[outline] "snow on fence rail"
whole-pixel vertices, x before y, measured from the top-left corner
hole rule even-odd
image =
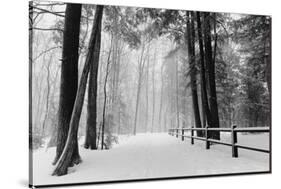
[[[230,128],[211,128],[207,126],[204,128],[193,128],[195,127],[187,128],[173,128],[169,129],[169,135],[179,137],[180,135],[182,140],[184,140],[185,136],[187,138],[191,138],[191,142],[192,146],[194,143],[194,139],[199,140],[205,141],[206,143],[206,149],[210,149],[210,142],[233,147],[232,148],[232,157],[238,157],[238,148],[240,148],[250,150],[267,153],[270,153],[270,150],[258,148],[242,145],[237,144],[238,140],[237,139],[237,133],[239,132],[243,133],[244,132],[268,132],[269,134],[270,130],[269,127],[259,127],[243,128],[239,128],[238,129],[236,125],[234,125]],[[231,134],[231,143],[225,142],[219,140],[211,139],[209,137],[209,131],[230,132]],[[194,136],[194,131],[204,131],[205,133],[205,137],[200,137]],[[184,131],[191,131],[191,136],[185,135]]]

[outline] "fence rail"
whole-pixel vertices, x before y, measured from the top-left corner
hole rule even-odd
[[[252,147],[238,144],[238,142],[237,133],[254,132],[270,132],[270,128],[268,127],[259,127],[243,128],[239,128],[238,129],[236,125],[234,125],[230,128],[211,128],[207,126],[208,127],[202,128],[193,128],[195,127],[187,128],[175,128],[169,129],[169,134],[178,138],[180,136],[182,141],[186,138],[191,138],[191,142],[192,146],[194,143],[194,139],[199,140],[205,141],[206,147],[206,149],[210,149],[210,143],[214,143],[229,146],[233,147],[232,148],[232,157],[238,157],[238,148],[255,151],[267,153],[270,153],[270,150]],[[222,141],[209,138],[209,132],[211,131],[226,132],[230,132],[231,134],[231,141],[230,143]],[[202,137],[194,136],[194,131],[204,131],[204,133],[205,137]],[[185,131],[190,131],[191,135],[187,135],[186,136]]]

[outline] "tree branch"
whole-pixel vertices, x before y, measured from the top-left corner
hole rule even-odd
[[[58,28],[42,28],[32,27],[34,28],[29,28],[29,30],[36,30],[49,31],[56,31],[63,32],[63,30]]]
[[[38,3],[38,4],[35,5],[38,6],[54,6],[61,5],[65,5],[65,3],[56,3],[42,4]]]
[[[32,60],[35,61],[36,60],[44,54],[54,49],[59,48],[63,48],[60,46],[54,46],[56,47],[52,47],[42,52]]]
[[[62,17],[64,18],[65,16],[58,13],[62,13],[63,12],[60,12],[56,13],[58,12],[54,12],[44,9],[33,6],[32,5],[33,8],[44,12],[45,13],[47,13],[52,14],[57,16]]]

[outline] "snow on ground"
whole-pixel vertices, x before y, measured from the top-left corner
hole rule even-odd
[[[40,185],[90,182],[137,179],[168,177],[187,176],[250,172],[265,171],[269,171],[269,154],[239,149],[239,158],[231,158],[231,147],[219,145],[212,145],[210,150],[205,150],[205,143],[195,140],[195,145],[190,145],[190,139],[185,139],[184,142],[174,136],[171,136],[166,133],[156,133],[152,134],[138,134],[135,136],[122,136],[118,144],[109,150],[97,151],[87,150],[82,147],[79,148],[83,163],[69,169],[69,174],[62,176],[50,176],[54,168],[51,164],[55,154],[55,148],[44,149],[44,148],[34,151],[33,156],[33,185]],[[246,145],[268,149],[269,143],[269,138],[268,134],[250,134],[246,135],[239,135],[238,140],[239,144],[246,144]],[[222,135],[222,140],[230,142],[229,134]]]

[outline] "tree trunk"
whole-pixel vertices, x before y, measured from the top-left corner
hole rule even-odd
[[[145,132],[147,132],[148,128],[148,123],[149,111],[148,113],[149,109],[149,70],[150,64],[149,49],[150,45],[148,48],[147,58],[148,56],[146,67],[146,102],[145,117],[145,128],[146,128]]]
[[[139,76],[138,83],[137,93],[136,106],[135,113],[134,122],[133,135],[136,135],[137,123],[138,111],[139,99],[141,87],[140,84],[141,77],[140,79],[141,76]]]
[[[98,81],[97,83],[98,78],[99,58],[100,52],[101,32],[101,27],[99,27],[99,29],[96,40],[94,49],[93,62],[91,65],[89,76],[88,93],[87,117],[86,134],[84,147],[87,149],[89,148],[92,149],[97,149],[96,141],[97,137],[97,133],[96,132],[97,128],[96,124],[97,110],[97,89]]]
[[[78,78],[78,55],[80,26],[81,10],[81,4],[67,4],[65,18],[63,41],[62,61],[61,68],[61,76],[60,95],[59,99],[58,122],[57,141],[56,156],[54,160],[53,164],[56,164],[63,151],[66,142],[69,129],[69,125],[74,104],[77,90]],[[78,144],[79,143],[75,142],[75,149],[73,155],[70,160],[73,162],[78,163],[80,158],[78,152]]]
[[[140,61],[139,59],[138,66],[138,79],[137,94],[136,105],[134,121],[133,134],[134,135],[136,135],[137,125],[138,109],[140,96],[141,88],[142,77],[143,73],[143,69],[145,64],[143,60],[143,56],[145,48],[144,45],[142,47]]]
[[[63,152],[58,161],[52,175],[58,175],[58,176],[67,174],[67,170],[71,165],[72,156],[74,155],[76,150],[78,155],[77,136],[77,134],[83,105],[86,87],[88,75],[93,58],[96,40],[96,39],[98,35],[99,27],[101,27],[101,23],[103,10],[103,6],[98,5],[96,9],[96,11],[92,31],[88,48],[88,51],[81,77],[73,110],[71,117],[69,130],[66,143]],[[81,4],[80,6],[80,11],[81,9]]]
[[[209,96],[210,106],[210,110],[212,119],[212,123],[208,126],[215,128],[219,127],[219,119],[217,101],[216,89],[215,72],[215,67],[212,54],[211,28],[210,23],[210,18],[211,20],[210,13],[205,12],[204,15],[204,32],[205,52],[205,61],[208,68],[208,72],[209,88],[210,92]],[[219,140],[220,138],[220,133],[215,131],[211,132],[210,133],[210,138],[216,139]]]
[[[50,82],[50,65],[52,61],[52,55],[49,60],[46,68],[47,70],[47,80],[46,78],[47,83],[47,87],[46,102],[46,110],[42,128],[42,137],[44,137],[45,128],[49,113],[49,107],[50,91],[50,87],[51,89]]]
[[[105,120],[106,110],[107,96],[107,92],[106,90],[108,77],[109,71],[110,58],[111,54],[112,45],[112,41],[111,40],[110,50],[109,52],[107,61],[106,72],[104,84],[104,96],[103,111],[102,118],[101,135],[101,147],[102,151],[104,147],[104,136]]]
[[[33,87],[32,79],[33,71],[32,67],[33,59],[32,53],[33,49],[33,30],[32,30],[34,18],[33,20],[33,10],[32,5],[33,7],[33,2],[31,1],[29,1],[29,149],[32,150],[33,146],[32,139],[33,135],[32,112],[32,85]],[[33,173],[31,166],[29,169],[29,175],[32,175]],[[31,158],[32,151],[30,151],[29,154],[29,160],[31,160],[30,156]]]
[[[179,91],[178,86],[178,61],[176,56],[176,67],[175,71],[176,83],[176,109],[177,123],[177,128],[179,128],[179,104],[178,100],[179,102],[178,97],[179,93],[178,89]]]
[[[194,13],[192,12],[190,13],[191,15],[190,17],[189,14],[188,10],[187,12],[187,24],[186,31],[187,41],[188,51],[189,59],[188,57],[189,62],[190,70],[191,68],[190,75],[191,91],[192,95],[193,109],[195,121],[195,127],[197,128],[201,128],[201,122],[199,109],[198,100],[197,87],[196,78],[196,74],[195,55],[195,39],[194,20]],[[201,137],[202,136],[203,136],[202,132],[197,132],[197,136]]]
[[[164,131],[162,129],[162,113],[163,99],[163,89],[164,85],[163,80],[163,67],[161,67],[161,85],[160,100],[159,114],[159,118],[158,120],[160,131]]]
[[[154,56],[152,71],[152,84],[153,92],[152,96],[153,95],[152,110],[152,121],[151,130],[153,133],[154,127],[154,122],[155,106],[155,70],[156,54],[156,49],[154,52]]]
[[[197,12],[197,23],[198,37],[200,54],[200,58],[201,68],[200,72],[201,82],[201,87],[202,105],[203,103],[202,109],[203,113],[202,114],[203,118],[205,114],[206,118],[206,119],[208,125],[212,125],[211,114],[209,107],[207,92],[206,76],[205,75],[206,72],[205,67],[205,62],[204,57],[205,59],[205,54],[203,45],[203,41],[201,23],[201,18],[200,20],[201,15],[200,12]],[[204,121],[203,120],[203,127],[206,122]]]

